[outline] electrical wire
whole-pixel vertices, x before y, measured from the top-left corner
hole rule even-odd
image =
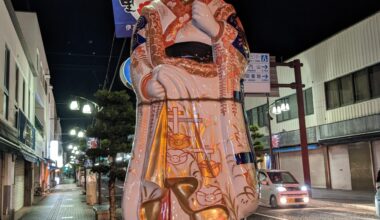
[[[118,72],[118,67],[119,67],[123,52],[124,52],[124,50],[126,42],[126,38],[124,38],[123,44],[121,49],[119,57],[115,70],[112,81],[111,83],[108,91],[111,91],[116,77]]]
[[[115,38],[116,37],[116,33],[114,32],[112,43],[110,53],[108,62],[107,67],[107,69],[103,85],[103,89],[107,88],[106,87],[108,76],[109,69],[110,67],[110,62],[111,64],[113,50]]]

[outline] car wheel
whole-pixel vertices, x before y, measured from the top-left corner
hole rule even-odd
[[[278,205],[277,200],[275,196],[271,196],[270,200],[270,204],[271,208],[278,208]]]

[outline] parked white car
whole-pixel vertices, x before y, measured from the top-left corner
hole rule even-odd
[[[260,205],[269,206],[273,208],[289,206],[305,206],[309,203],[309,199],[308,188],[298,183],[297,181],[290,172],[281,170],[259,170],[259,179]]]

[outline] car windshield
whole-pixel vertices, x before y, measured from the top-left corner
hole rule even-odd
[[[298,183],[296,179],[288,172],[267,172],[269,177],[273,184],[294,184]]]

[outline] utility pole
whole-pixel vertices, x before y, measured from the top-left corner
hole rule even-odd
[[[272,67],[282,66],[286,66],[294,69],[295,78],[295,82],[288,84],[271,84],[271,87],[278,88],[290,88],[296,90],[297,104],[298,109],[299,129],[302,160],[302,164],[304,177],[304,182],[308,187],[309,193],[311,197],[311,184],[310,171],[309,158],[308,149],[307,136],[305,120],[304,102],[303,95],[303,89],[304,85],[302,83],[301,70],[302,64],[298,58],[292,61],[287,63],[275,63]],[[270,147],[273,144],[271,143]],[[272,151],[271,156],[272,158]]]

